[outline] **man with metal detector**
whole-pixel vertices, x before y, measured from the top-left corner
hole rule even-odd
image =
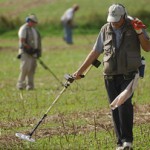
[[[20,67],[20,73],[17,84],[17,88],[20,90],[27,88],[26,89],[26,90],[30,90],[34,89],[34,76],[37,64],[36,63],[36,59],[40,57],[41,57],[41,38],[40,34],[36,28],[34,27],[36,26],[38,22],[37,18],[33,13],[26,18],[26,23],[20,27],[18,34],[19,38],[19,49],[18,60],[19,58],[21,62]]]
[[[127,13],[124,6],[120,4],[114,4],[109,7],[108,13],[107,22],[101,29],[97,39],[93,48],[83,63],[79,68],[73,75],[75,79],[80,79],[82,75],[85,71],[91,64],[92,61],[96,59],[100,56],[100,54],[104,53],[103,62],[103,71],[106,89],[108,94],[108,98],[110,103],[111,104],[114,99],[126,88],[138,72],[138,69],[141,65],[141,47],[146,52],[150,51],[150,43],[149,38],[145,30],[145,26],[142,21],[136,18],[128,17]],[[117,146],[116,150],[129,150],[133,149],[132,145],[133,141],[133,108],[132,101],[133,93],[123,104],[112,111],[112,115],[117,141]]]

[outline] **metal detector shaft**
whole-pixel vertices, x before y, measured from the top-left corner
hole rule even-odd
[[[31,132],[29,135],[31,137],[35,131],[38,127],[43,121],[47,116],[48,112],[52,109],[53,105],[57,102],[59,98],[64,92],[70,84],[69,80],[68,82],[67,80],[66,83],[65,82],[64,87],[57,97],[55,99],[48,109],[47,110],[44,115],[35,127]]]
[[[42,67],[50,72],[57,81],[63,86],[65,85],[59,80],[59,79],[52,71],[49,67],[45,65],[45,64],[42,60],[38,58],[38,60]]]
[[[40,124],[41,124],[47,115],[48,114],[44,114],[44,115],[35,127],[31,132],[29,135],[31,137]]]

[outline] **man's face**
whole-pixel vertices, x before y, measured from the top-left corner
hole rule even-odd
[[[29,21],[28,23],[30,27],[32,27],[36,25],[37,23],[33,21]]]
[[[124,23],[125,20],[124,17],[120,17],[122,18],[117,22],[111,22],[112,27],[116,29],[120,28]]]

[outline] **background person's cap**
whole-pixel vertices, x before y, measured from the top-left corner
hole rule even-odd
[[[78,4],[74,4],[73,7],[75,11],[79,9],[79,5]]]
[[[29,15],[28,18],[29,19],[34,22],[37,23],[38,23],[38,20],[36,16],[32,14],[33,15]]]
[[[122,6],[118,4],[114,4],[110,6],[108,12],[107,22],[117,22],[121,19],[121,15],[122,17],[126,12],[125,13],[125,8]]]

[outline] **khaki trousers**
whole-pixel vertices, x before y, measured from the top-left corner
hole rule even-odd
[[[23,89],[26,88],[27,90],[35,88],[34,87],[34,76],[37,64],[36,62],[36,58],[35,58],[32,56],[28,54],[24,53],[22,53],[21,56],[20,72],[17,84],[17,88],[19,89]]]

